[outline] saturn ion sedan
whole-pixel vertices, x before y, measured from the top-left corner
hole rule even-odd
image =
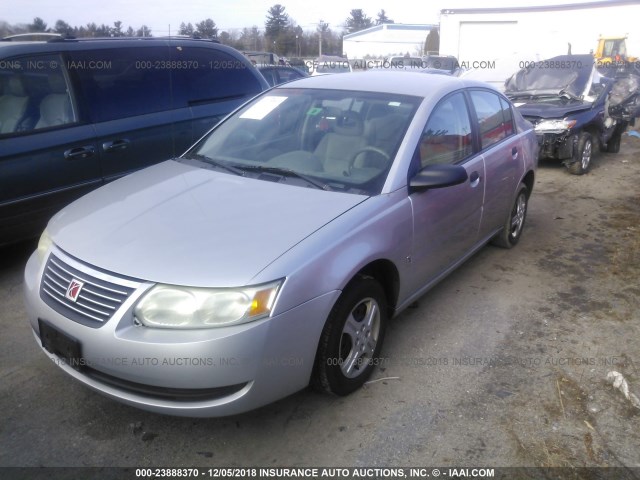
[[[538,158],[536,134],[505,96],[483,83],[420,72],[373,71],[359,74],[309,77],[269,90],[238,109],[182,155],[112,182],[70,204],[51,219],[25,270],[26,306],[35,339],[50,360],[81,383],[109,397],[146,410],[184,416],[222,416],[247,411],[282,398],[310,385],[340,396],[360,388],[376,367],[388,322],[489,241],[506,248],[516,246],[522,234]]]

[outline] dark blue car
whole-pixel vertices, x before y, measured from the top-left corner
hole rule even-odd
[[[181,38],[69,39],[55,37],[47,41],[0,41],[0,246],[39,235],[51,215],[74,199],[111,180],[154,163],[179,155],[235,108],[269,86],[250,61],[237,51],[213,41]]]
[[[617,81],[600,74],[595,67],[594,57],[590,55],[563,55],[539,62],[535,62],[513,75],[505,84],[505,93],[514,103],[524,117],[534,124],[540,148],[540,158],[560,159],[572,174],[581,175],[588,171],[595,148],[615,154],[620,150],[621,137],[631,119],[614,108],[610,98]],[[630,91],[628,100],[636,101],[637,92]]]

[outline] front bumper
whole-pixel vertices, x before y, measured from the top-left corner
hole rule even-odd
[[[539,147],[539,159],[547,159],[547,158],[563,160],[573,158],[574,146],[577,141],[577,136],[566,133],[537,133],[536,135]]]
[[[309,382],[319,338],[326,319],[340,292],[333,291],[308,301],[292,309],[267,319],[231,327],[194,330],[165,330],[134,326],[132,313],[135,303],[152,284],[141,283],[111,319],[97,329],[69,319],[46,304],[40,296],[40,286],[44,265],[35,252],[28,261],[25,272],[25,295],[27,312],[36,340],[48,357],[68,374],[98,392],[124,403],[147,410],[173,415],[197,417],[222,416],[244,412],[280,399],[305,387]],[[77,341],[81,351],[81,362],[68,362],[45,349],[40,338],[40,322],[44,322],[52,328]],[[85,265],[65,255],[65,259],[76,269],[87,269]],[[56,249],[56,256],[66,254]],[[282,294],[287,294],[284,283]]]

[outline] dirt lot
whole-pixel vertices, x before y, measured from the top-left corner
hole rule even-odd
[[[74,382],[45,358],[35,343],[22,309],[22,269],[33,243],[0,250],[0,411],[0,466],[445,466],[597,466],[640,467],[640,413],[606,377],[615,369],[625,377],[632,393],[640,393],[640,138],[625,137],[620,155],[598,154],[588,176],[571,176],[558,164],[542,162],[521,244],[510,252],[488,246],[391,324],[383,351],[384,362],[366,388],[344,399],[304,391],[252,413],[221,419],[191,419],[167,417],[140,411],[108,400]]]

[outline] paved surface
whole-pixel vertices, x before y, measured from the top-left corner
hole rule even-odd
[[[410,466],[640,466],[640,412],[606,378],[610,370],[621,372],[634,393],[640,397],[640,279],[640,139],[625,137],[620,155],[598,154],[588,176],[574,177],[556,164],[545,162],[541,165],[522,242],[510,252],[488,246],[420,300],[419,304],[393,321],[387,332],[383,363],[366,388],[348,397],[338,398],[305,391],[246,415],[217,419],[187,419],[156,415],[115,403],[81,386],[49,362],[39,350],[25,318],[22,302],[22,270],[34,242],[0,250],[0,465],[5,466]]]

